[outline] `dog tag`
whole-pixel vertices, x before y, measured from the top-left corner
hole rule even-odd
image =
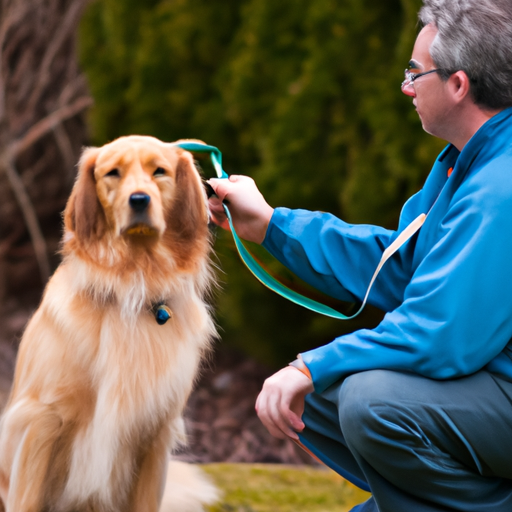
[[[164,305],[159,305],[156,310],[155,316],[156,320],[159,325],[164,325],[173,315],[172,311],[168,306]]]

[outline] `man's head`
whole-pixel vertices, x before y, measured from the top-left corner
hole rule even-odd
[[[443,70],[439,72],[441,79],[447,79],[450,74],[460,70],[464,71],[470,80],[470,92],[476,104],[485,109],[498,110],[512,106],[512,0],[425,0],[419,15],[423,25],[433,24],[438,31],[430,46],[430,54],[436,68]]]

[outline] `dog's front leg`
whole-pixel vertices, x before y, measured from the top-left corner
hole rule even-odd
[[[143,457],[134,491],[134,496],[132,512],[158,512],[165,482],[166,471],[168,462],[168,448],[170,432],[168,426],[164,426],[159,433]]]
[[[59,436],[62,424],[60,417],[49,407],[38,402],[26,403],[22,409],[25,414],[18,415],[8,419],[6,427],[12,427],[18,425],[25,429],[16,450],[11,469],[7,499],[6,512],[40,512],[44,509],[45,485],[47,479],[50,461],[55,442]],[[2,443],[10,441],[3,438]],[[22,411],[17,410],[18,414]]]

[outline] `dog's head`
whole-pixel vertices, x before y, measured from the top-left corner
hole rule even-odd
[[[112,241],[118,240],[131,244],[146,246],[161,242],[169,246],[178,256],[186,259],[189,250],[207,237],[207,210],[205,194],[201,179],[195,167],[191,154],[175,146],[147,136],[129,136],[120,138],[100,148],[87,148],[80,159],[77,180],[65,211],[65,225],[68,237],[83,246],[90,246],[107,237]]]

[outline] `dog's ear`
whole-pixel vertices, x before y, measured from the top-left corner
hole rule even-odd
[[[165,235],[171,237],[169,245],[175,252],[178,259],[184,262],[192,258],[195,250],[204,248],[208,237],[206,195],[199,175],[189,153],[183,153],[179,158],[176,169],[175,180],[176,185],[173,203],[166,216],[167,230]]]
[[[78,165],[78,175],[72,192],[65,209],[64,216],[65,230],[74,232],[78,240],[83,241],[87,241],[94,237],[101,237],[105,230],[106,226],[105,218],[102,207],[98,199],[96,189],[96,181],[94,175],[95,164],[100,148],[90,148],[84,149]]]

